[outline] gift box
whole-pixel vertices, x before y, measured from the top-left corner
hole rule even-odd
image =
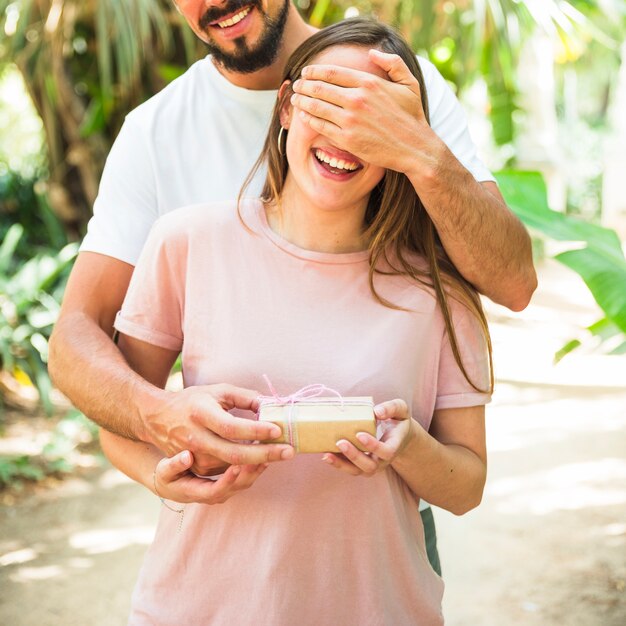
[[[373,399],[369,397],[317,397],[286,401],[271,399],[261,401],[258,420],[274,423],[282,429],[282,436],[272,441],[274,443],[288,443],[301,453],[339,452],[335,442],[342,439],[348,440],[358,448],[364,450],[356,437],[356,433],[363,432],[376,436],[376,422],[373,409]]]

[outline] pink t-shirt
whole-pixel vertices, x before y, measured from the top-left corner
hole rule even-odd
[[[379,294],[410,311],[386,308],[374,300],[368,285],[368,253],[329,254],[303,250],[279,237],[269,228],[261,202],[249,200],[242,209],[249,231],[242,225],[232,204],[194,206],[169,213],[156,223],[142,253],[116,326],[120,332],[165,348],[181,351],[185,386],[226,382],[267,393],[261,376],[266,373],[279,393],[288,394],[310,383],[322,383],[347,396],[371,395],[378,402],[398,397],[408,402],[415,420],[428,429],[434,409],[485,404],[490,396],[475,392],[460,372],[450,349],[441,313],[432,294],[399,276],[377,277]],[[130,624],[171,625],[183,624],[301,626],[329,624],[352,626],[441,624],[442,581],[428,564],[417,498],[391,468],[371,478],[349,476],[321,462],[321,455],[299,455],[292,461],[272,464],[252,487],[218,506],[186,505],[183,528],[178,532],[179,516],[163,507],[154,542],[149,550],[134,593]],[[452,303],[454,322],[466,369],[479,388],[488,387],[488,367],[485,347],[478,324],[463,307]]]

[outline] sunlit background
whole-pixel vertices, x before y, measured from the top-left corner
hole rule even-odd
[[[511,206],[531,230],[540,286],[529,308],[517,315],[486,301],[493,337],[498,385],[488,416],[490,475],[482,507],[461,518],[435,511],[447,591],[444,608],[450,625],[502,626],[507,624],[620,626],[626,622],[626,262],[622,245],[626,237],[626,2],[622,0],[362,0],[296,0],[296,5],[312,24],[323,26],[350,16],[372,13],[400,28],[417,53],[431,59],[465,106],[474,139]],[[0,621],[4,624],[124,624],[137,571],[153,531],[159,504],[153,496],[108,467],[99,452],[93,426],[52,388],[46,371],[47,345],[71,264],[90,215],[104,161],[126,113],[182,73],[204,50],[167,0],[0,0],[0,579]]]

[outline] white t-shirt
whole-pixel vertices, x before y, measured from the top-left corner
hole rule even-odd
[[[249,90],[235,86],[220,74],[208,56],[194,64],[180,77],[128,115],[107,159],[94,209],[81,250],[104,254],[135,265],[151,227],[158,217],[184,205],[230,201],[237,197],[242,183],[261,151],[278,91]],[[478,181],[495,180],[478,158],[468,130],[466,117],[458,101],[437,69],[426,59],[419,57],[428,95],[432,128]],[[260,191],[262,178],[261,172],[248,192],[251,196]]]

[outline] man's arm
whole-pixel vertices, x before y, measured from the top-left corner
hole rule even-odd
[[[150,440],[138,407],[157,400],[156,390],[130,368],[112,340],[114,319],[121,306],[133,272],[133,266],[108,256],[87,252],[79,253],[67,285],[59,317],[50,340],[49,372],[54,383],[76,406],[98,424],[111,431],[133,439]]]
[[[214,472],[202,471],[201,476],[223,473],[216,480],[207,480],[194,475],[190,470],[200,473],[193,455],[187,450],[168,458],[152,444],[131,440],[101,429],[100,441],[103,451],[114,466],[161,497],[180,502],[199,502],[207,504],[221,503],[241,490],[250,487],[264,470],[267,464],[237,466],[225,465],[217,459]],[[149,382],[160,388],[164,387],[178,353],[122,334],[119,343],[120,350],[134,370]],[[250,396],[256,396],[254,392]]]
[[[168,392],[147,381],[133,370],[111,339],[115,315],[121,307],[133,270],[132,266],[110,257],[93,253],[80,253],[67,285],[61,312],[50,342],[49,370],[54,383],[84,413],[103,428],[124,436],[152,443],[169,456],[183,450],[190,450],[194,456],[198,473],[204,473],[203,467],[214,467],[216,457],[229,464],[257,464],[291,457],[294,451],[288,446],[270,444],[253,446],[231,443],[230,439],[262,441],[280,436],[280,430],[273,425],[234,417],[223,408],[248,408],[254,400],[254,393],[243,394],[231,386],[192,387],[179,392]]]
[[[370,163],[405,173],[411,181],[434,222],[447,252],[464,277],[491,299],[514,310],[521,310],[527,305],[536,286],[536,278],[532,262],[530,239],[523,225],[508,208],[494,183],[478,183],[456,158],[428,124],[422,105],[419,85],[400,57],[371,50],[369,58],[386,72],[390,81],[371,74],[342,67],[314,65],[304,69],[302,79],[294,82],[295,95],[292,102],[313,128],[341,147]]]
[[[464,277],[482,294],[514,311],[521,311],[527,306],[537,285],[537,281],[532,259],[532,250],[529,236],[523,225],[507,206],[496,184],[492,182],[478,183],[433,132],[433,152],[437,157],[432,169],[423,168],[417,163],[413,171],[407,174],[434,223],[446,252]]]

